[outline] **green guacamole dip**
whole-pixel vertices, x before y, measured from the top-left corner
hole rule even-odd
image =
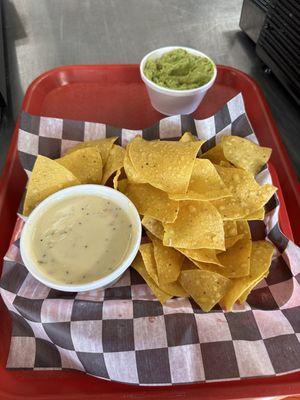
[[[147,78],[160,86],[172,89],[181,90],[193,89],[202,86],[208,82],[209,82],[213,75],[214,71],[214,67],[211,61],[207,58],[194,55],[181,48],[164,53],[160,58],[153,60],[148,60],[145,65],[144,69],[144,73]]]

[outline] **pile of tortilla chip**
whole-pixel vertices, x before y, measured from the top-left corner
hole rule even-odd
[[[106,184],[115,172],[120,170],[123,166],[124,162],[125,150],[121,146],[114,144],[117,138],[116,136],[104,139],[84,142],[77,145],[72,148],[62,157],[55,160],[42,156],[37,157],[32,173],[28,182],[23,211],[23,215],[29,215],[32,210],[45,198],[61,189],[75,185],[84,184]]]
[[[210,311],[218,302],[230,311],[236,301],[244,302],[252,288],[268,274],[273,252],[273,245],[266,240],[252,242],[248,220],[263,220],[265,206],[277,189],[269,184],[261,186],[256,182],[254,176],[270,158],[271,150],[257,145],[243,138],[230,136],[223,137],[221,143],[198,158],[198,153],[203,143],[187,132],[179,141],[146,141],[139,137],[135,139],[127,145],[124,161],[125,179],[117,179],[114,185],[133,201],[142,217],[142,223],[148,239],[140,246],[140,252],[132,265],[144,279],[161,303],[173,297],[192,297],[203,311]]]
[[[218,302],[230,311],[236,301],[244,302],[252,288],[268,274],[274,247],[267,241],[252,241],[248,221],[264,219],[264,206],[277,190],[270,183],[260,187],[254,177],[268,160],[272,150],[257,145],[243,138],[232,136],[224,136],[220,144],[198,157],[202,142],[189,133],[185,133],[179,141],[147,141],[138,136],[127,145],[126,150],[115,144],[116,137],[82,143],[72,148],[61,158],[54,160],[42,156],[38,156],[28,183],[24,206],[24,214],[28,215],[42,200],[60,189],[74,185],[90,183],[110,185],[122,192],[133,202],[142,218],[142,224],[147,235],[134,262],[133,266],[145,280],[161,303],[173,297],[192,297],[203,311],[210,311]]]

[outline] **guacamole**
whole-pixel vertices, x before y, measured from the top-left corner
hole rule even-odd
[[[208,82],[209,82],[213,75],[214,71],[214,67],[212,63],[208,58],[197,56],[179,48],[168,52],[164,54],[159,58],[154,60],[148,60],[145,65],[144,69],[144,73],[147,78],[160,86],[172,89],[181,90],[193,89],[202,86]]]

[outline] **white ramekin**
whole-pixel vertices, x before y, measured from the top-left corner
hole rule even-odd
[[[20,248],[21,254],[24,264],[29,271],[37,280],[50,287],[58,290],[70,292],[76,292],[87,291],[98,288],[104,288],[114,284],[131,264],[135,257],[138,251],[141,239],[141,223],[139,215],[133,203],[124,195],[116,190],[105,186],[89,184],[74,186],[61,190],[50,196],[40,203],[32,212],[27,219],[22,231],[20,243]],[[51,280],[45,275],[41,271],[37,266],[30,250],[30,244],[34,227],[37,221],[48,208],[62,199],[71,198],[77,195],[91,195],[111,200],[125,211],[133,227],[133,237],[131,241],[131,245],[122,264],[110,274],[98,280],[91,282],[78,285],[59,283]]]
[[[178,46],[169,46],[167,47],[159,48],[147,54],[142,60],[140,64],[140,71],[141,77],[145,84],[149,95],[152,106],[161,113],[167,115],[189,114],[195,111],[208,91],[214,83],[217,75],[217,69],[215,63],[205,54],[197,50],[186,47]],[[156,84],[147,78],[144,73],[144,68],[148,59],[156,59],[160,57],[165,53],[175,49],[183,49],[192,54],[199,56],[208,58],[212,63],[214,67],[214,72],[210,81],[201,87],[185,90],[176,90],[163,87]]]

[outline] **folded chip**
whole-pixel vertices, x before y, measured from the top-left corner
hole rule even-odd
[[[179,211],[176,220],[172,223],[164,223],[164,231],[165,229],[163,240],[164,245],[178,248],[189,249],[201,249],[199,248],[225,250],[224,232],[222,219],[215,207],[208,202],[198,201],[181,201],[179,204]]]
[[[250,288],[260,280],[266,274],[269,269],[274,249],[272,244],[267,241],[252,241],[252,247],[250,261],[250,272],[249,276],[241,278],[235,279],[232,286],[228,292],[227,292],[222,300],[222,304],[225,306],[226,310],[231,310],[234,304],[240,297],[244,292]]]
[[[124,160],[124,169],[129,182],[136,183],[147,183],[147,181],[141,177],[135,169],[130,158],[129,151],[131,144],[132,143],[128,143],[126,148]]]
[[[230,280],[223,276],[213,272],[202,270],[186,270],[181,272],[179,279],[180,283],[187,293],[189,293],[194,300],[200,306],[203,311],[208,312],[223,298],[226,293],[230,288],[232,284]]]
[[[113,174],[124,166],[124,163],[125,149],[118,145],[113,145],[109,152],[109,154],[106,162],[104,165],[103,171],[102,184],[104,185]]]
[[[112,148],[113,144],[117,139],[117,137],[109,137],[111,138],[106,138],[94,140],[86,141],[78,144],[71,148],[67,151],[67,155],[79,149],[85,148],[88,147],[97,147],[101,156],[102,161],[103,165],[104,166],[106,162],[111,148]]]
[[[140,254],[138,254],[132,264],[132,267],[140,274],[152,291],[159,301],[163,304],[169,299],[173,296],[172,295],[165,292],[159,288],[152,278],[151,278],[146,269],[142,258]]]
[[[129,154],[132,164],[138,175],[140,176],[150,184],[155,187],[169,193],[186,193],[187,191],[194,164],[196,157],[201,145],[202,141],[190,142],[160,141],[148,141],[138,137],[130,143]]]
[[[122,173],[122,169],[118,169],[116,172],[116,173],[113,179],[113,188],[117,190],[118,188],[119,183],[119,179]]]
[[[143,243],[145,244],[141,244],[139,250],[141,254],[146,270],[149,275],[158,286],[159,284],[158,279],[158,275],[156,263],[154,256],[154,251],[153,244],[151,243]]]
[[[77,177],[81,184],[100,184],[102,177],[102,161],[101,156],[97,147],[88,147],[84,148],[81,148],[66,155],[61,158],[54,160],[69,170],[73,175]]]
[[[177,248],[178,252],[179,251],[187,257],[192,260],[193,260],[205,263],[210,263],[218,265],[220,265],[220,261],[217,256],[216,254],[216,250],[212,249],[204,249],[206,248],[200,249],[187,249]]]
[[[29,215],[32,210],[43,200],[52,194],[64,188],[80,184],[80,181],[65,167],[55,161],[43,156],[38,156],[36,160],[30,177],[28,182],[27,187],[23,210],[23,215]]]
[[[164,230],[163,226],[161,222],[147,215],[145,215],[142,219],[142,225],[152,234],[156,237],[161,240],[163,240]]]
[[[221,144],[225,158],[237,167],[245,170],[250,172],[251,174],[256,175],[267,162],[271,155],[272,150],[269,148],[260,146],[246,139],[236,136],[223,136],[221,139]]]
[[[179,194],[170,194],[169,197],[174,200],[212,200],[231,196],[231,192],[226,188],[216,169],[210,160],[196,158],[191,177],[189,184],[187,193]]]
[[[148,184],[137,184],[128,182],[124,193],[135,205],[138,211],[141,215],[145,215],[156,219],[162,222],[171,222],[175,221],[178,213],[179,207],[179,202],[169,199],[167,193],[152,186]]]
[[[154,252],[154,256],[156,263],[158,279],[159,285],[176,281],[180,273],[182,264],[184,259],[184,255],[170,247],[164,246],[162,242],[158,239],[151,235],[150,237],[152,241],[153,245]],[[170,293],[167,289],[165,290]]]

